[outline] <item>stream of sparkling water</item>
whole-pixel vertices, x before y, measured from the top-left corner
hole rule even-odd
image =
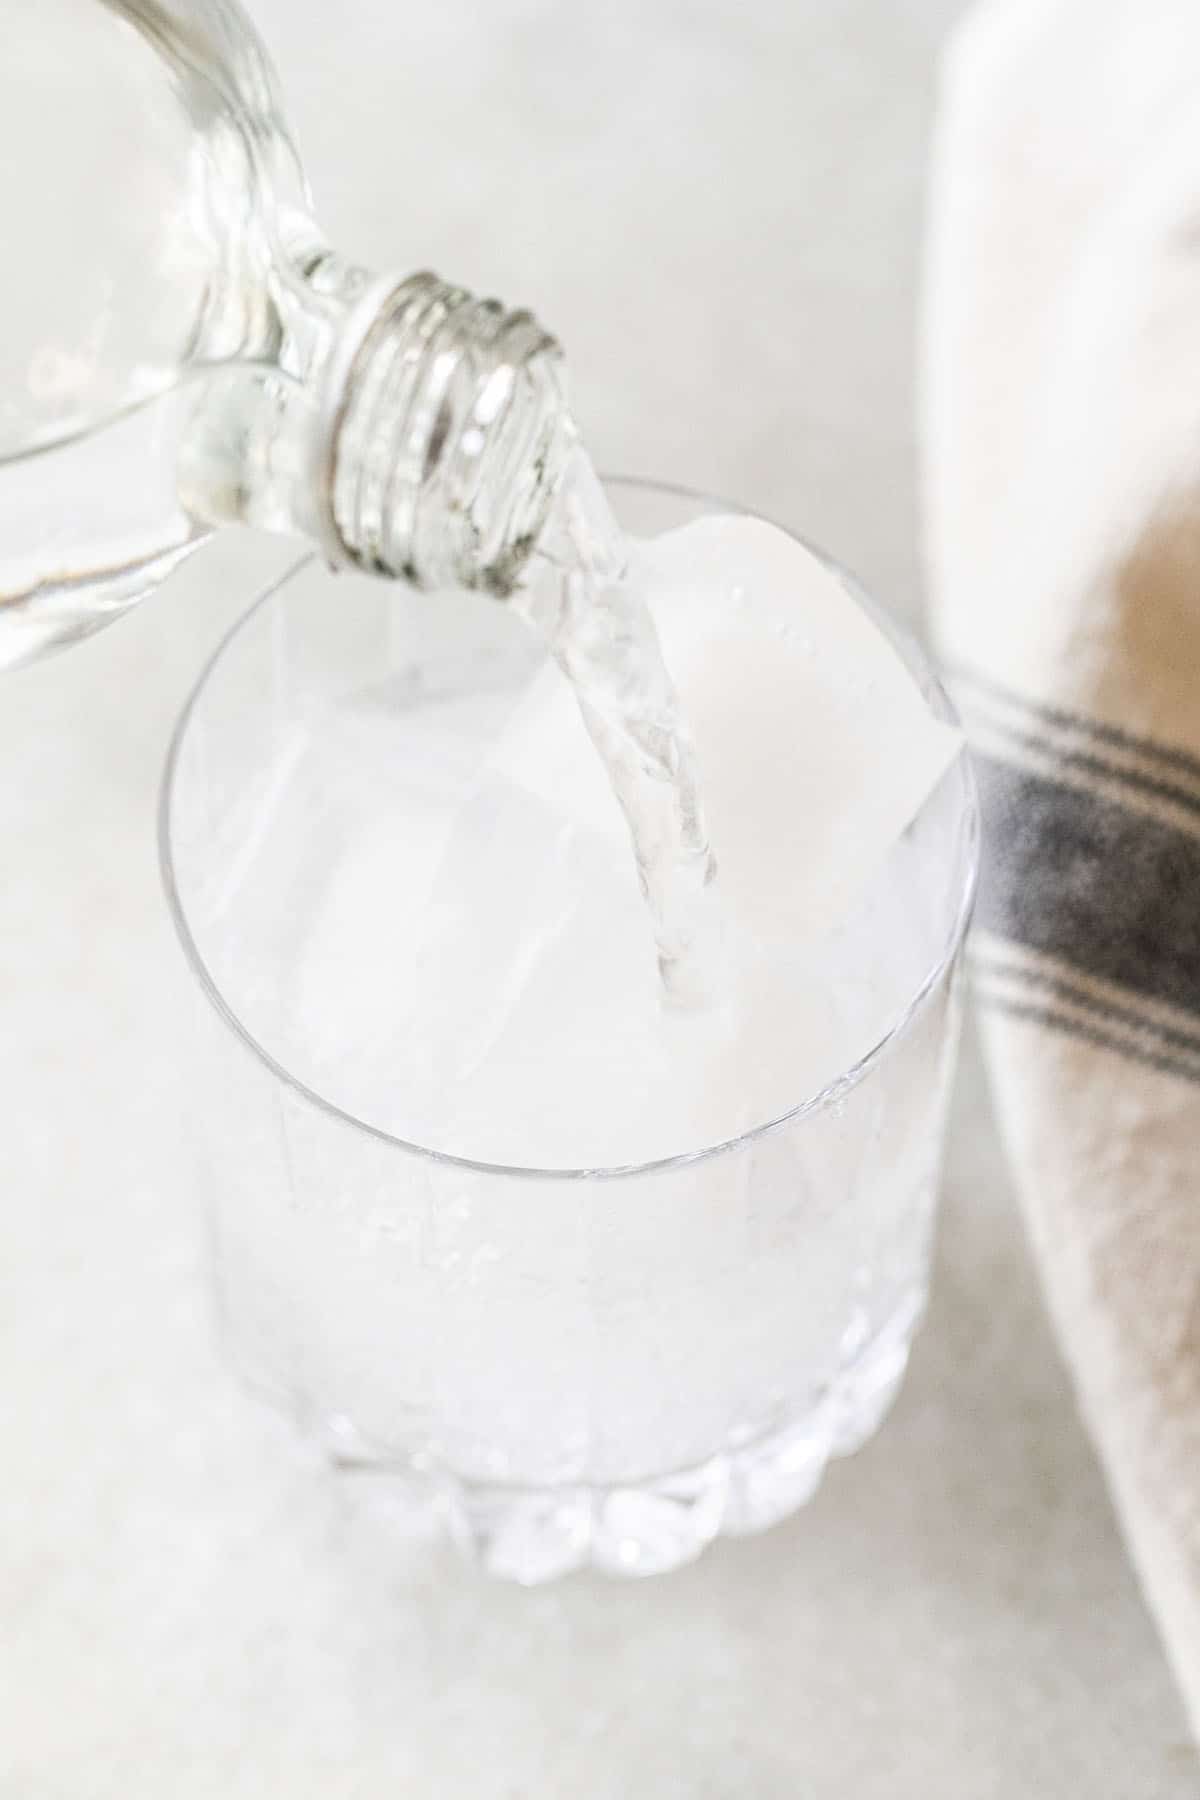
[[[664,1001],[671,1007],[690,1010],[712,1001],[719,986],[720,924],[712,886],[718,865],[708,839],[698,782],[695,749],[659,642],[637,544],[623,533],[612,513],[597,474],[583,451],[577,448],[565,476],[554,516],[540,545],[532,578],[515,599],[517,609],[542,637],[570,685],[584,723],[624,817],[655,940]]]

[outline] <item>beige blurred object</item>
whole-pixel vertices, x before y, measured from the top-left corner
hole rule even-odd
[[[924,353],[928,520],[937,626],[977,749],[991,841],[976,948],[977,982],[997,1112],[1058,1327],[1143,1584],[1197,1728],[1200,1724],[1200,567],[1200,12],[1169,0],[992,0],[970,15],[949,48],[935,153]]]

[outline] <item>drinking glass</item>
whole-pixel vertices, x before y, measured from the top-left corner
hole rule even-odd
[[[897,1389],[926,1299],[939,1161],[957,1040],[959,967],[976,877],[979,817],[966,753],[955,760],[890,852],[868,895],[821,953],[842,1007],[862,1006],[863,1039],[836,1077],[741,1136],[631,1167],[503,1167],[400,1139],[379,1124],[378,1098],[336,1062],[322,1065],[299,1030],[296,993],[311,896],[365,823],[400,842],[422,828],[404,775],[412,748],[455,701],[510,696],[534,678],[546,653],[504,604],[467,593],[429,593],[332,572],[310,558],[262,597],[222,643],[192,694],[171,746],[161,801],[161,858],[172,919],[197,982],[197,1125],[220,1318],[236,1366],[344,1468],[372,1469],[430,1506],[490,1570],[530,1584],[587,1564],[622,1576],[660,1572],[693,1558],[718,1535],[759,1532],[809,1499],[829,1458],[853,1451],[877,1428]],[[344,919],[345,978],[364,1004],[365,1051],[353,1068],[370,1068],[370,1031],[386,1034],[392,895],[381,889],[368,917]],[[663,486],[615,479],[607,487],[627,529],[649,535],[731,506]],[[952,720],[951,706],[921,654],[845,576],[846,593],[894,643],[932,713]]]

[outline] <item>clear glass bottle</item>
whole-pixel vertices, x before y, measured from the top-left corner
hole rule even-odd
[[[0,108],[6,279],[0,336],[0,669],[92,632],[148,592],[215,527],[237,521],[313,539],[329,559],[432,586],[449,582],[509,591],[537,539],[572,441],[555,344],[529,315],[478,299],[429,275],[377,277],[336,257],[320,237],[265,49],[236,0],[7,0]]]

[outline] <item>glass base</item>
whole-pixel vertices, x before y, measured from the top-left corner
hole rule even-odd
[[[692,1561],[718,1536],[745,1536],[762,1532],[795,1512],[814,1495],[829,1459],[856,1452],[879,1428],[900,1387],[923,1304],[914,1298],[860,1349],[816,1405],[749,1444],[688,1469],[635,1486],[608,1488],[569,1486],[541,1489],[467,1482],[443,1471],[423,1472],[382,1465],[363,1454],[345,1421],[329,1421],[321,1437],[333,1465],[370,1475],[388,1486],[388,1510],[421,1536],[438,1527],[471,1559],[495,1576],[533,1587],[584,1567],[622,1578],[664,1573]]]

